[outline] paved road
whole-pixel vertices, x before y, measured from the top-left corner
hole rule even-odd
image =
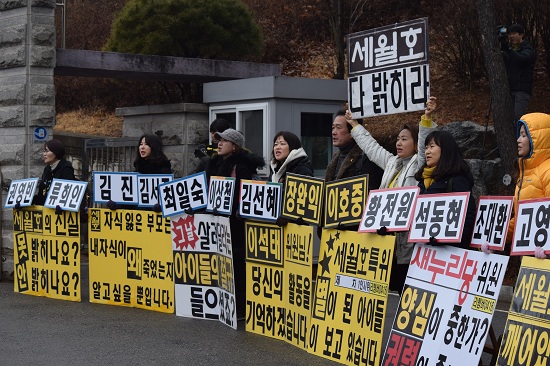
[[[284,342],[245,332],[243,322],[239,322],[239,330],[235,331],[217,322],[193,320],[145,310],[88,303],[87,264],[82,262],[83,302],[77,303],[13,293],[13,282],[0,282],[0,365],[158,365],[260,365],[264,366],[309,365],[337,365],[339,364],[310,354]],[[388,336],[397,306],[398,297],[390,294],[385,331],[384,343]],[[497,334],[501,334],[506,317],[506,312],[497,311],[493,325]],[[498,307],[507,309],[509,305],[500,303]],[[488,364],[489,356],[483,356],[484,364]]]

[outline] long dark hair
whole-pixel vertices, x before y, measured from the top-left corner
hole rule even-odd
[[[432,141],[441,148],[441,154],[440,159],[432,174],[432,178],[435,181],[439,181],[458,174],[466,174],[470,171],[470,167],[466,161],[462,157],[462,155],[457,143],[453,136],[447,131],[436,130],[430,133],[426,138],[425,142],[427,147]],[[428,165],[424,164],[415,175],[415,180],[422,181],[422,175],[424,168]]]
[[[288,131],[279,131],[275,136],[273,140],[273,145],[274,145],[278,138],[282,136],[283,138],[287,143],[289,147],[289,152],[298,149],[302,147],[302,145],[299,137],[293,133]],[[274,154],[273,153],[273,148],[272,150],[272,157],[275,158]]]
[[[137,167],[140,161],[145,160],[140,156],[139,149],[142,139],[145,139],[145,141],[150,148],[151,149],[151,153],[147,159],[153,163],[158,164],[168,159],[162,150],[162,142],[160,138],[156,135],[148,134],[144,134],[139,138],[137,148],[136,154],[136,158],[134,161],[134,167],[138,168]]]

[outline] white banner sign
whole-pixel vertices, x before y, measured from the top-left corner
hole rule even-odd
[[[448,193],[419,195],[417,199],[414,211],[413,220],[409,234],[408,242],[428,242],[430,237],[436,238],[438,242],[443,243],[461,242],[463,227],[466,215],[467,208],[470,192],[455,192]]]
[[[550,253],[550,242],[549,238],[550,232],[550,198],[542,198],[544,199],[520,200],[518,203],[518,211],[516,214],[514,233],[512,242],[511,255],[533,255],[536,247],[542,247],[546,254]]]
[[[38,178],[28,178],[30,179],[12,180],[7,194],[6,201],[4,207],[7,208],[13,208],[18,202],[21,208],[23,207],[32,205],[32,201],[36,191],[38,184]]]
[[[87,182],[68,180],[63,180],[54,178],[52,182],[43,207],[54,208],[59,205],[62,210],[78,212],[87,187]]]
[[[160,184],[169,182],[173,180],[173,174],[161,174],[157,175],[145,174],[139,174],[138,177],[139,199],[139,207],[152,207],[159,202],[159,198],[158,187]]]
[[[93,203],[106,204],[109,200],[121,205],[136,205],[139,203],[138,182],[138,173],[126,172],[93,172]]]
[[[265,221],[274,222],[279,216],[281,208],[283,185],[279,183],[251,180],[241,180],[240,195],[239,213],[242,217]]]
[[[477,365],[482,353],[489,330],[509,257],[452,247],[430,247],[418,243],[415,248],[382,363],[386,366],[409,365]]]
[[[212,176],[210,180],[208,195],[207,212],[215,212],[218,214],[230,215],[232,210],[235,188],[235,178]]]
[[[367,199],[367,202],[363,211],[363,216],[358,231],[361,232],[376,232],[377,229],[384,227],[389,231],[406,231],[410,226],[414,209],[414,205],[419,192],[419,187],[404,187],[388,189],[371,190]]]
[[[164,217],[167,217],[184,213],[189,210],[194,211],[207,207],[207,184],[205,172],[201,172],[159,185],[159,189],[160,203]]]
[[[513,205],[513,197],[497,196],[482,196],[479,198],[473,235],[471,242],[471,247],[480,248],[482,244],[487,243],[490,249],[499,251],[504,249],[506,237]]]

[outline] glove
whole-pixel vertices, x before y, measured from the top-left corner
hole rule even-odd
[[[543,248],[537,246],[536,248],[535,246],[534,254],[536,258],[542,259],[546,259],[546,255]]]
[[[445,245],[443,243],[439,243],[436,238],[432,236],[431,238],[430,236],[428,243],[425,244],[427,244],[436,247]]]
[[[381,228],[377,229],[376,233],[379,235],[384,236],[388,235],[389,233],[387,229],[387,227],[383,226]]]
[[[486,254],[490,254],[494,252],[493,251],[489,249],[489,244],[487,243],[483,243],[481,246],[481,251]]]
[[[300,218],[296,219],[295,224],[300,225],[308,225],[303,219],[302,217],[298,217]]]
[[[280,216],[279,216],[276,221],[276,225],[278,225],[280,227],[286,226],[290,221],[290,220],[284,217]]]
[[[154,204],[153,208],[152,208],[154,212],[162,212],[162,209],[159,203],[155,203],[157,204]]]
[[[55,214],[58,215],[62,214],[63,210],[62,209],[59,205],[56,205],[55,210]]]
[[[21,206],[19,202],[18,202],[14,205],[14,209],[17,211],[21,209]]]
[[[107,203],[107,207],[111,210],[117,210],[118,206],[117,203],[111,200],[110,199]]]
[[[184,212],[188,215],[193,215],[194,213],[193,209],[191,208],[186,208]]]
[[[197,149],[194,150],[194,155],[195,157],[200,159],[200,158],[208,156],[206,146],[201,144],[202,145],[198,145]]]

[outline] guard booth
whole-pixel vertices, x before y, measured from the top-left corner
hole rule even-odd
[[[341,108],[347,99],[347,82],[343,80],[299,78],[276,76],[206,83],[204,84],[203,95],[203,102],[209,105],[209,122],[221,117],[228,120],[233,127],[244,134],[246,147],[255,153],[264,157],[267,163],[271,160],[273,141],[275,134],[282,130],[290,131],[301,137],[302,144],[313,165],[315,176],[324,177],[327,166],[333,155],[331,128],[335,113]],[[269,176],[269,168],[267,165],[259,174],[264,177]]]

